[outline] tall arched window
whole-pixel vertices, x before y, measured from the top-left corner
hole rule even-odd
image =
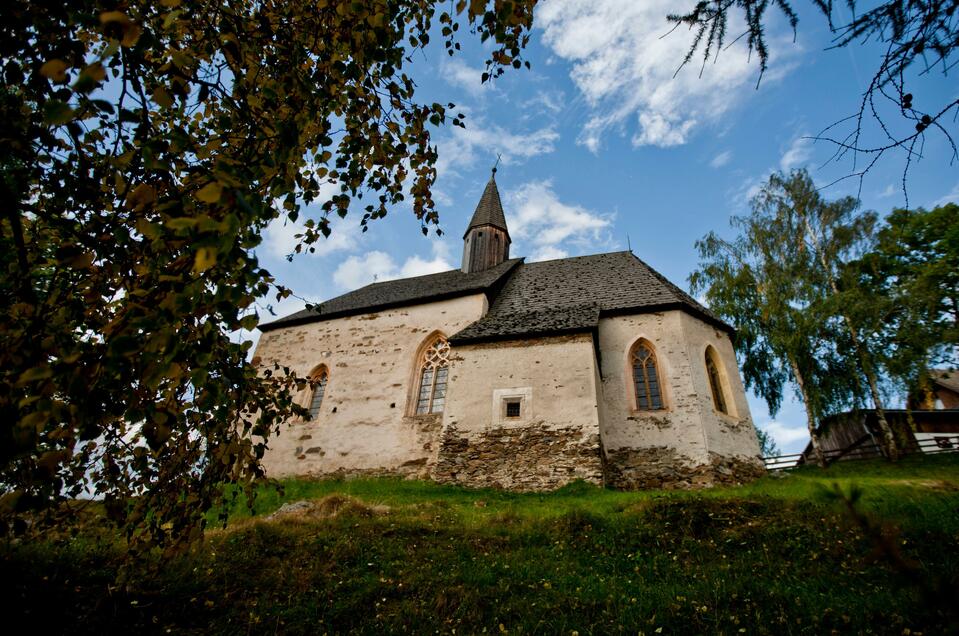
[[[312,420],[316,420],[320,412],[328,379],[328,372],[326,366],[320,366],[311,373],[310,378],[310,385],[312,389],[309,406],[309,412]]]
[[[722,382],[719,369],[719,362],[715,350],[711,347],[707,347],[705,359],[707,374],[714,404],[715,409],[721,413],[728,414],[728,410],[725,397],[722,386]]]
[[[428,345],[421,356],[419,363],[419,385],[415,413],[419,415],[424,414],[441,413],[444,409],[448,374],[450,345],[445,338],[439,336]]]
[[[631,361],[637,410],[659,410],[664,408],[656,358],[651,345],[647,342],[641,340],[632,348]]]

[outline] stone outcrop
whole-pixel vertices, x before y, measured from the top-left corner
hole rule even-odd
[[[554,489],[577,479],[597,484],[603,484],[603,472],[599,434],[584,434],[582,428],[550,428],[540,422],[521,427],[493,428],[471,437],[464,436],[452,426],[445,430],[432,478],[442,483],[453,483],[476,487],[493,487],[519,491],[538,491]]]

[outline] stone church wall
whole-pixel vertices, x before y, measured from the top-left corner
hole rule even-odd
[[[604,403],[602,434],[609,485],[622,488],[689,487],[749,479],[762,473],[758,448],[731,344],[726,334],[683,312],[675,311],[605,318],[600,321],[599,342],[602,370],[602,396]],[[630,354],[632,347],[640,338],[649,341],[655,351],[665,408],[657,411],[636,411]],[[720,361],[733,416],[722,415],[714,410],[705,367],[705,350],[707,343],[715,347]]]
[[[263,333],[255,353],[265,365],[275,360],[305,376],[322,363],[327,366],[329,376],[320,416],[314,421],[293,422],[271,441],[263,463],[268,475],[274,477],[347,473],[412,475],[426,477],[431,463],[435,459],[442,415],[410,416],[411,387],[416,384],[416,356],[422,343],[438,330],[448,337],[484,315],[487,307],[485,294],[477,294],[460,298],[289,327]],[[309,402],[309,390],[299,396],[305,406]]]
[[[432,475],[437,481],[467,485],[500,487],[515,490],[551,490],[578,478],[597,484],[603,483],[596,387],[596,368],[591,335],[584,334],[459,346],[455,347],[439,454]],[[506,404],[509,400],[520,402],[520,417],[507,417]]]
[[[695,391],[698,396],[707,448],[712,464],[720,462],[719,458],[729,458],[735,463],[748,462],[761,455],[732,343],[727,334],[683,312],[681,317],[690,358],[691,380]],[[705,365],[706,349],[710,346],[714,348],[721,363],[720,372],[724,394],[727,398],[727,413],[718,412],[714,407]],[[748,467],[738,466],[742,470]]]

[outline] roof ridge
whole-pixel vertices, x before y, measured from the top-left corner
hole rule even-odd
[[[529,265],[530,265],[560,261],[564,261],[588,258],[596,257],[614,254],[631,253],[629,250],[620,250],[618,251],[605,252],[590,254],[585,254],[574,256],[570,256],[539,261],[535,261],[530,263],[523,263]]]
[[[455,272],[463,273],[459,267],[447,270],[413,276],[394,278],[381,281],[376,281],[350,291],[346,292],[346,294],[373,286],[394,283],[401,281],[408,281]],[[523,260],[525,257],[515,257],[510,259],[505,260],[493,267],[497,267],[506,263]]]
[[[304,309],[259,325],[259,330],[264,331],[336,317],[366,313],[396,306],[420,304],[475,293],[488,292],[496,286],[499,281],[510,274],[523,259],[514,258],[482,271],[468,274],[456,269],[413,277],[394,279],[364,286],[318,303],[311,303],[311,309]]]

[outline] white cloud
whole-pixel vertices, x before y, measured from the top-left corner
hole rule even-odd
[[[783,155],[780,161],[780,168],[783,172],[787,172],[795,168],[800,168],[804,166],[812,156],[812,140],[803,134],[793,139],[790,145]]]
[[[893,184],[891,183],[886,186],[886,188],[876,195],[879,198],[887,198],[893,196],[899,189]]]
[[[957,183],[950,192],[932,203],[931,207],[935,207],[945,205],[949,203],[959,203],[959,183]]]
[[[563,110],[565,96],[562,91],[539,91],[534,97],[526,101],[523,105],[524,109],[529,110],[537,107],[540,111],[556,114]]]
[[[397,266],[396,261],[388,253],[376,250],[360,255],[351,256],[343,261],[333,273],[333,281],[345,290],[353,290],[371,283],[423,275],[450,270],[454,266],[449,262],[450,249],[446,244],[437,240],[433,244],[433,257],[429,259],[416,255],[407,258],[401,266]]]
[[[528,257],[530,261],[545,260],[567,257],[571,249],[593,252],[610,245],[609,230],[612,224],[612,215],[599,213],[581,206],[567,204],[560,201],[553,189],[552,182],[547,180],[527,183],[507,194],[508,209],[512,211],[508,220],[511,236],[517,243],[528,244],[532,250]]]
[[[333,275],[334,282],[344,289],[352,290],[366,285],[370,283],[393,278],[396,267],[395,262],[389,254],[381,251],[369,251],[362,255],[349,257],[338,266]]]
[[[778,421],[771,421],[761,426],[762,429],[770,435],[781,449],[792,447],[798,442],[803,441],[808,441],[809,437],[808,431],[805,426],[788,426]]]
[[[497,125],[489,125],[480,117],[468,118],[466,129],[453,126],[451,135],[439,141],[439,158],[437,164],[438,174],[445,175],[459,168],[468,168],[474,165],[481,154],[484,159],[495,158],[497,153],[502,154],[502,164],[519,164],[533,157],[553,152],[559,135],[552,126],[524,133],[513,133]]]
[[[540,247],[530,256],[526,260],[530,262],[562,259],[568,257],[569,253],[565,250],[552,245],[547,245]]]
[[[598,151],[604,134],[611,129],[622,129],[632,121],[639,127],[631,139],[634,145],[674,146],[685,143],[695,127],[703,123],[716,121],[748,94],[757,77],[758,65],[749,63],[747,50],[743,41],[725,47],[715,61],[711,60],[700,77],[700,63],[695,60],[673,77],[694,36],[694,32],[682,28],[666,35],[671,26],[664,17],[676,8],[672,0],[645,0],[641,2],[618,0],[597,0],[590,2],[575,0],[547,0],[538,7],[538,26],[543,29],[543,41],[553,54],[572,64],[571,78],[593,111],[578,140],[593,152]],[[773,58],[763,82],[768,83],[782,77],[788,70],[787,65]],[[796,46],[770,46],[773,51],[796,51]],[[738,33],[739,25],[730,23],[729,33]]]
[[[333,214],[330,218],[331,234],[325,238],[321,238],[313,244],[315,251],[311,254],[304,248],[303,254],[321,257],[334,253],[353,250],[357,246],[358,238],[361,232],[359,224],[359,215],[348,216],[345,220]],[[302,234],[305,230],[304,221],[299,220],[292,222],[285,217],[281,217],[272,221],[263,232],[263,247],[269,255],[275,258],[284,258],[293,252],[300,239],[295,238],[297,234]]]
[[[717,169],[722,167],[728,164],[732,157],[732,151],[727,150],[714,157],[710,162],[710,166]]]
[[[440,74],[443,80],[452,86],[459,88],[474,97],[480,97],[496,90],[493,83],[488,81],[484,83],[481,81],[484,69],[480,67],[472,67],[467,64],[459,57],[446,58],[440,65]]]

